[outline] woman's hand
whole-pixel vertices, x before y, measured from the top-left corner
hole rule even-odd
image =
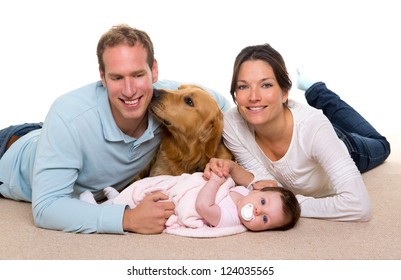
[[[235,162],[231,160],[216,158],[212,158],[206,166],[204,171],[204,175],[203,175],[206,180],[209,180],[211,176],[211,172],[215,173],[217,176],[226,178],[231,177],[237,185],[248,186],[249,183],[251,183],[254,177],[252,173],[249,172],[240,166]]]
[[[217,176],[222,177],[226,177],[226,178],[230,176],[233,170],[236,163],[231,160],[216,158],[212,158],[206,166],[204,170],[204,178],[208,180],[211,178],[212,172],[216,174]]]
[[[252,184],[254,190],[259,190],[265,187],[278,187],[278,185],[277,181],[273,180],[263,180],[256,182]]]

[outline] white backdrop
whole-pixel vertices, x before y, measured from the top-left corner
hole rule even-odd
[[[145,30],[153,40],[158,61],[161,79],[171,79],[184,82],[196,82],[215,89],[228,96],[233,63],[236,55],[244,47],[252,44],[269,43],[283,54],[295,86],[295,68],[302,64],[320,76],[332,90],[337,92],[360,112],[382,133],[401,133],[399,112],[401,49],[400,37],[401,15],[396,0],[367,1],[257,0],[233,0],[227,1],[209,0],[197,1],[171,0],[143,1],[129,0],[67,1],[23,0],[19,1],[1,1],[0,9],[0,128],[17,123],[42,121],[54,99],[66,92],[99,79],[96,51],[97,42],[100,36],[113,25],[123,23]],[[294,87],[290,94],[291,98],[303,101],[302,93]]]

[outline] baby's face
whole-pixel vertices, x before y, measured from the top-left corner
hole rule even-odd
[[[253,231],[261,231],[276,228],[285,225],[288,219],[284,216],[281,194],[275,191],[265,191],[253,190],[245,197],[238,202],[238,214],[244,226]]]

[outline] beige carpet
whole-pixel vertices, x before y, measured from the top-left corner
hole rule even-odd
[[[164,260],[195,259],[238,260],[242,259],[303,260],[321,259],[326,260],[371,260],[401,260],[401,134],[388,137],[392,145],[392,154],[384,164],[363,175],[373,204],[373,219],[367,223],[332,222],[312,219],[302,219],[294,229],[284,232],[262,232],[258,233],[248,232],[228,237],[204,239],[188,238],[165,234],[157,235],[149,235],[129,234],[125,235],[93,234],[89,235],[58,232],[36,228],[33,224],[30,204],[0,198],[0,259],[6,260],[57,259],[61,260],[72,259],[84,260],[88,259],[143,260],[149,259]]]

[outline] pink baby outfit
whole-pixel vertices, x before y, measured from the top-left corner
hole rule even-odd
[[[234,202],[229,194],[226,197],[221,200],[218,204],[221,210],[221,218],[219,224],[215,227],[228,227],[242,224],[239,218],[238,213],[237,206]],[[248,195],[249,191],[247,188],[241,186],[230,188],[230,192],[236,192],[244,196]]]

